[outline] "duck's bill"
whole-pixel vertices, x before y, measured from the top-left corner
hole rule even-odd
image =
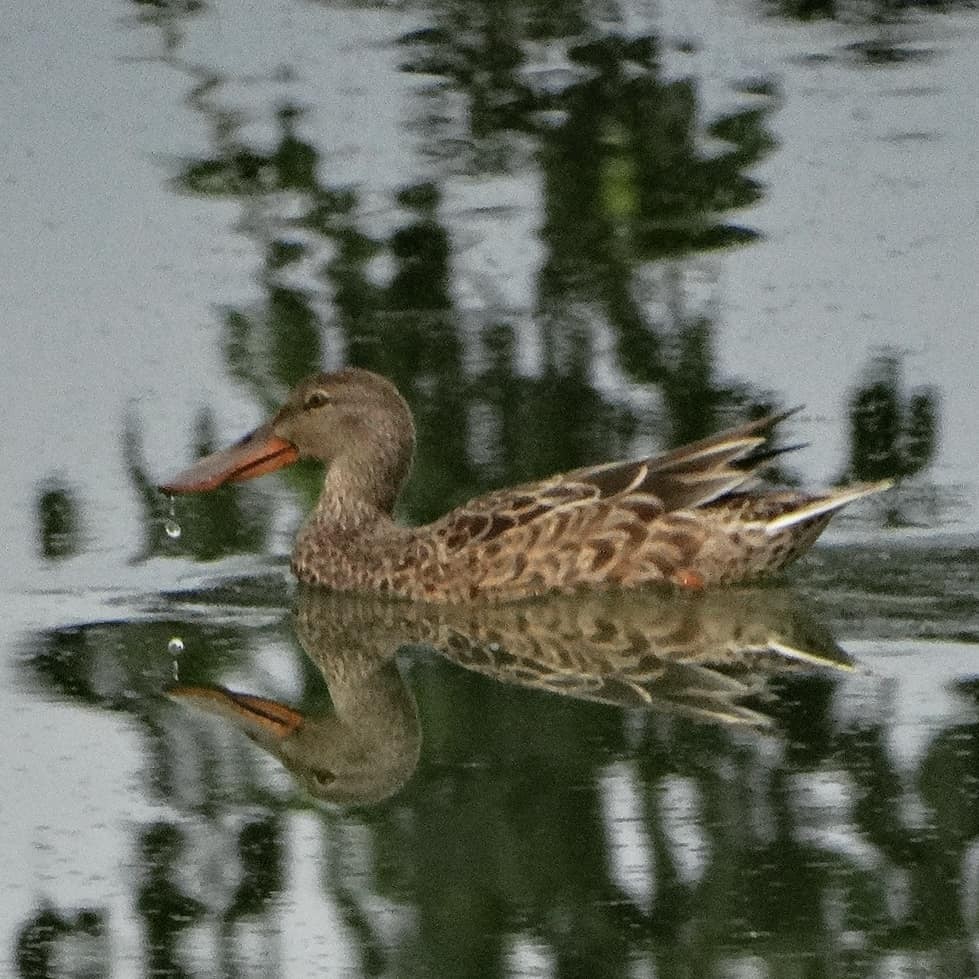
[[[300,455],[292,443],[273,434],[269,426],[262,426],[232,446],[205,456],[158,488],[166,494],[178,494],[210,491],[227,483],[245,481],[274,471],[297,461]]]
[[[166,696],[177,702],[187,704],[207,713],[225,718],[233,723],[251,737],[264,742],[281,740],[298,730],[303,725],[303,715],[296,710],[276,701],[250,694],[234,692],[220,687],[190,686],[175,686],[166,691]]]

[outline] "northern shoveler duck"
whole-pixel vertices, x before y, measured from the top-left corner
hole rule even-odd
[[[299,531],[292,556],[292,568],[301,581],[344,591],[367,591],[426,601],[512,600],[583,587],[633,586],[660,581],[691,588],[742,582],[779,570],[802,554],[820,534],[835,511],[856,499],[888,488],[887,480],[813,495],[792,490],[753,491],[746,488],[771,453],[762,448],[782,414],[759,419],[658,456],[587,467],[475,498],[428,525],[410,528],[396,523],[391,513],[411,466],[416,434],[409,407],[391,382],[373,372],[350,368],[311,376],[296,387],[273,419],[229,448],[206,456],[159,487],[167,495],[203,491],[264,474],[309,456],[327,465],[323,490],[313,511]]]

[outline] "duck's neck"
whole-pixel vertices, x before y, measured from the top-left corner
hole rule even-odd
[[[402,448],[365,444],[346,451],[329,465],[314,515],[317,522],[330,524],[343,531],[361,530],[380,525],[389,525],[392,521],[392,511],[411,464],[412,446]]]

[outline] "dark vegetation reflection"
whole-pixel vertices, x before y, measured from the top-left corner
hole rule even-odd
[[[326,856],[318,878],[365,970],[425,975],[508,974],[507,949],[522,940],[576,973],[628,974],[627,964],[645,960],[668,975],[693,960],[712,971],[742,955],[760,956],[772,966],[788,957],[831,974],[869,974],[897,953],[940,954],[948,975],[968,975],[972,928],[962,911],[979,791],[969,773],[979,765],[979,722],[965,717],[936,735],[916,771],[906,771],[891,747],[887,683],[859,673],[820,620],[826,612],[780,588],[665,598],[652,594],[549,601],[484,609],[416,606],[309,590],[299,593],[295,617],[278,612],[290,598],[279,578],[156,597],[140,618],[40,634],[23,662],[27,677],[53,694],[128,717],[152,760],[143,794],[161,815],[134,827],[132,897],[153,975],[193,975],[204,954],[199,936],[210,933],[207,974],[276,974],[282,963],[280,931],[292,852],[291,816],[325,797],[346,805],[314,811]],[[59,958],[87,932],[81,912],[40,904],[21,930],[18,951],[23,976]],[[628,807],[632,857],[646,862],[631,877],[616,867],[624,842],[608,810],[610,792]],[[413,911],[393,942],[371,910],[379,899]],[[292,692],[283,697],[267,668],[288,645]],[[237,727],[295,772],[297,782],[277,777]],[[807,794],[811,780],[838,791],[833,804]],[[895,907],[888,880],[903,878],[905,901]],[[185,640],[177,665],[166,647],[174,633]],[[962,686],[963,711],[975,713],[973,690]],[[926,818],[907,808],[911,784]]]
[[[62,478],[50,478],[39,485],[37,493],[37,522],[41,556],[48,561],[74,556],[80,549],[82,532],[79,506],[75,492]]]
[[[692,307],[689,259],[712,247],[750,241],[756,232],[729,224],[728,216],[758,199],[763,191],[749,171],[776,146],[767,121],[779,97],[773,79],[746,79],[740,89],[747,105],[704,123],[695,79],[662,79],[658,39],[597,32],[586,44],[550,35],[548,22],[535,15],[460,5],[445,10],[446,23],[405,37],[405,70],[422,71],[436,79],[419,96],[422,104],[456,90],[475,105],[485,84],[499,84],[487,115],[438,112],[419,131],[437,177],[406,183],[392,203],[402,224],[382,238],[367,232],[359,187],[325,184],[329,156],[302,136],[303,107],[287,102],[274,109],[278,140],[259,150],[243,141],[240,117],[221,100],[221,79],[178,61],[198,82],[189,101],[212,131],[212,155],[185,162],[173,182],[180,192],[233,199],[241,205],[239,228],[259,245],[264,299],[256,305],[222,311],[227,370],[269,411],[302,377],[337,359],[377,371],[393,379],[414,409],[420,447],[402,508],[412,521],[426,521],[482,489],[637,452],[655,430],[665,445],[693,440],[741,417],[781,408],[783,395],[719,373],[714,352],[714,302]],[[504,171],[542,177],[543,215],[532,308],[515,313],[489,303],[477,310],[456,308],[452,285],[453,255],[441,181],[483,164],[479,147],[488,140],[508,150],[490,155]],[[262,548],[268,523],[249,490],[227,489],[220,498],[180,501],[190,531],[177,546],[161,535],[164,501],[152,495],[152,483],[139,459],[138,426],[129,420],[126,437],[128,456],[150,520],[143,555],[192,551],[200,559]],[[934,454],[938,401],[931,390],[910,404],[906,431],[891,436],[863,399],[853,401],[849,478],[905,477],[921,472]],[[562,42],[568,60],[559,74],[532,63],[515,41]],[[315,470],[301,467],[287,475],[309,505],[319,486]],[[609,383],[596,383],[596,363],[604,336],[610,339]],[[706,155],[699,147],[706,133],[728,149]],[[194,450],[212,445],[204,414]],[[532,371],[521,349],[532,336],[536,350]],[[476,60],[497,66],[489,75],[466,68]],[[888,439],[902,447],[882,455],[878,444]],[[382,258],[391,272],[379,277]]]
[[[182,193],[232,199],[240,205],[239,230],[253,239],[265,261],[258,273],[265,297],[254,306],[222,310],[224,350],[228,369],[269,412],[303,376],[339,360],[378,371],[394,380],[414,410],[420,438],[414,473],[401,504],[412,521],[427,521],[480,490],[639,451],[655,431],[665,445],[694,440],[742,417],[782,408],[783,393],[759,389],[741,378],[719,376],[714,353],[715,302],[692,304],[691,262],[708,248],[749,243],[758,232],[731,219],[764,192],[751,170],[777,147],[768,121],[780,98],[773,77],[747,78],[736,87],[745,104],[706,120],[695,78],[664,77],[659,36],[627,36],[613,27],[598,27],[587,10],[572,8],[547,16],[539,8],[457,3],[435,6],[430,25],[401,38],[402,70],[425,75],[412,122],[429,172],[425,179],[407,180],[391,204],[401,224],[385,235],[370,234],[360,187],[328,183],[329,154],[303,135],[303,106],[285,100],[273,109],[278,138],[259,149],[244,140],[241,116],[226,104],[220,77],[169,52],[165,57],[195,80],[189,101],[211,133],[211,153],[182,163],[173,184]],[[442,183],[460,173],[540,176],[542,195],[541,253],[529,309],[457,308],[453,283],[453,248]],[[139,455],[138,426],[129,420],[127,453],[150,520],[143,554],[193,552],[199,559],[263,548],[268,523],[256,493],[226,488],[221,498],[180,501],[188,531],[177,546],[161,533],[165,502],[155,497]],[[890,435],[862,398],[852,402],[851,456],[846,478],[907,477],[921,472],[933,456],[939,402],[932,391],[912,395],[905,431]],[[287,475],[308,505],[319,487],[316,471],[301,467]],[[609,383],[596,383],[596,362],[606,337],[610,340]],[[202,415],[194,452],[213,444]],[[529,53],[544,46],[562,55],[538,61]],[[524,348],[531,336],[536,350],[529,372]],[[892,494],[892,523],[903,522]],[[703,150],[705,135],[720,149]]]
[[[318,876],[366,975],[507,975],[518,941],[550,957],[557,975],[631,975],[641,961],[663,976],[712,973],[738,957],[759,956],[777,971],[787,962],[812,975],[872,975],[900,954],[954,977],[974,973],[974,923],[963,910],[979,805],[979,721],[971,719],[937,733],[917,771],[908,772],[890,746],[886,686],[876,682],[860,711],[840,711],[844,657],[820,671],[758,671],[705,668],[678,672],[685,683],[656,687],[660,674],[589,683],[588,696],[556,696],[529,663],[471,623],[408,622],[334,609],[317,618],[334,647],[291,659],[299,680],[288,707],[336,732],[343,710],[390,707],[383,785],[359,786],[370,809],[316,811],[326,856]],[[783,395],[717,372],[714,303],[693,307],[687,260],[711,248],[747,246],[759,233],[740,211],[764,195],[751,169],[777,147],[768,123],[780,97],[773,77],[743,79],[740,108],[705,120],[696,79],[663,76],[661,38],[624,36],[586,5],[435,3],[428,27],[401,38],[402,70],[428,77],[411,110],[428,169],[407,179],[393,202],[400,224],[384,236],[369,232],[360,187],[329,183],[329,153],[304,135],[302,106],[285,100],[274,109],[275,145],[251,146],[213,68],[184,60],[182,34],[208,3],[134,0],[135,21],[159,31],[162,60],[189,78],[189,102],[210,134],[210,150],[172,175],[177,192],[237,201],[240,230],[260,246],[262,301],[220,312],[226,370],[268,410],[302,376],[337,358],[391,376],[413,405],[421,446],[403,508],[412,520],[427,520],[481,489],[630,453],[655,430],[670,444],[700,437],[735,417],[779,407]],[[262,755],[235,731],[165,699],[177,672],[184,699],[211,708],[228,694],[227,675],[261,677],[269,648],[292,642],[287,589],[279,575],[219,583],[211,592],[156,597],[140,618],[46,631],[32,639],[22,670],[44,692],[128,718],[151,760],[143,793],[166,815],[133,826],[133,906],[143,932],[146,972],[161,976],[198,975],[191,963],[213,954],[202,974],[279,974],[283,959],[278,927],[291,853],[286,826],[295,811],[309,812],[310,795],[270,777]],[[529,309],[457,309],[445,182],[458,174],[533,174],[542,186],[541,256]],[[967,572],[974,555],[941,552],[882,562],[878,551],[827,557],[810,590],[826,589],[823,617],[858,633],[852,595],[876,588],[896,597],[874,629],[947,639],[950,620],[969,641],[979,641],[979,608]],[[852,379],[849,452],[840,479],[896,478],[921,484],[940,438],[940,397],[933,388],[905,391],[898,357],[883,353]],[[237,486],[180,503],[181,539],[164,533],[167,505],[153,489],[158,468],[145,463],[136,413],[123,420],[122,451],[147,520],[136,558],[179,553],[203,560],[266,549],[273,513],[263,490]],[[14,949],[19,976],[52,976],[67,954],[105,974],[105,909],[58,909],[48,894],[26,915]],[[70,558],[84,548],[82,508],[71,485],[54,476],[36,492],[40,550],[47,560]],[[626,889],[613,864],[618,841],[605,811],[611,783],[634,792],[634,829],[649,860],[640,888]],[[824,818],[799,799],[800,786],[815,775],[845,787],[829,829],[846,822],[850,847],[821,834]],[[301,784],[318,797],[338,779],[337,760],[300,770]],[[394,941],[373,917],[375,898],[412,911]],[[839,3],[771,4],[776,17],[840,16]],[[888,520],[936,522],[944,501],[908,512],[899,490]],[[871,18],[862,51],[869,66],[886,60],[879,19]],[[190,451],[199,455],[216,446],[210,414],[202,408]],[[599,338],[607,336],[616,393],[595,381]],[[286,477],[305,504],[317,493],[319,475],[299,468]],[[677,795],[690,797],[689,840],[675,838]],[[368,624],[382,624],[383,658],[363,653]],[[933,583],[926,608],[908,597],[910,579]],[[528,328],[539,350],[530,372],[520,358]],[[527,53],[546,43],[561,49],[558,66]],[[186,646],[178,661],[164,650],[177,634]],[[360,840],[367,868],[344,856]],[[963,705],[975,713],[975,690],[963,684]],[[901,8],[882,3],[873,9],[898,20]],[[370,680],[364,704],[350,678]],[[940,589],[952,566],[961,588]],[[691,849],[702,854],[698,872],[687,869]],[[204,954],[201,928],[219,936]],[[925,815],[911,815],[909,785]],[[704,154],[704,135],[724,148]]]

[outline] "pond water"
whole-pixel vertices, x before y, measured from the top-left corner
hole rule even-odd
[[[979,968],[979,396],[976,392],[979,14],[966,6],[781,2],[332,4],[317,2],[14,0],[0,31],[5,128],[0,201],[5,413],[0,711],[7,722],[0,824],[7,883],[0,904],[0,973],[21,976],[974,976]],[[523,607],[431,609],[297,590],[286,565],[293,532],[319,487],[309,466],[169,506],[153,486],[192,458],[255,427],[305,373],[352,363],[389,375],[415,410],[420,446],[399,516],[422,523],[478,492],[601,460],[637,456],[708,434],[754,411],[806,406],[783,426],[785,443],[810,443],[778,460],[781,478],[807,486],[892,477],[896,488],[841,515],[811,554],[768,587],[676,596],[648,593],[547,600]]]

